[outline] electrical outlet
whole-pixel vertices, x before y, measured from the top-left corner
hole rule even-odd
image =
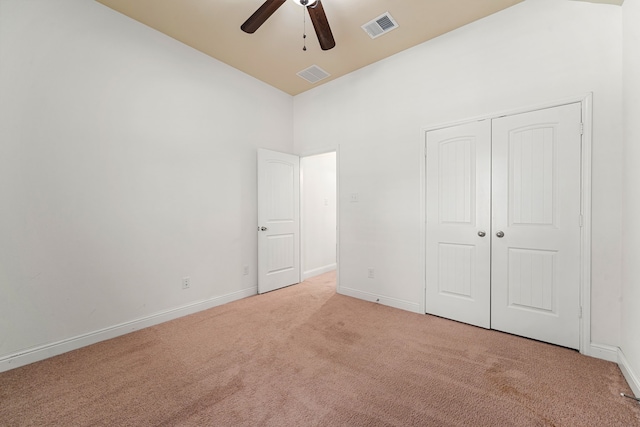
[[[351,193],[350,196],[350,202],[353,203],[357,203],[359,201],[359,197],[358,193]]]
[[[182,280],[182,288],[185,289],[189,289],[191,281],[190,282],[190,277],[183,277]]]
[[[247,265],[243,266],[243,275],[249,275],[249,267],[250,266]]]
[[[373,268],[369,268],[368,271],[368,278],[373,279],[375,276],[375,270]]]

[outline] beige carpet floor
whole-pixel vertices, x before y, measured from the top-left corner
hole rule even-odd
[[[329,273],[288,288],[241,300],[0,374],[0,426],[629,426],[640,425],[640,406],[619,392],[631,393],[616,364],[580,355],[575,351],[430,316],[415,314],[335,294],[335,275]]]

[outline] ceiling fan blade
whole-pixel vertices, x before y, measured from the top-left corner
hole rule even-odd
[[[336,44],[325,13],[321,1],[319,0],[313,5],[307,7],[307,9],[317,35],[319,43],[323,51],[324,50],[328,50],[333,48]]]
[[[242,30],[247,33],[253,33],[281,6],[287,1],[285,0],[266,0],[241,26]]]

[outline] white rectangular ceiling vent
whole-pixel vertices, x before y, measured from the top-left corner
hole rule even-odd
[[[312,66],[308,68],[297,73],[297,75],[311,83],[316,83],[321,80],[326,78],[331,75],[316,65],[312,65]]]
[[[373,39],[374,39],[384,34],[395,29],[399,26],[390,14],[387,12],[362,26],[363,30]]]

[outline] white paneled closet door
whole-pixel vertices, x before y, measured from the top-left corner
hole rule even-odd
[[[491,123],[489,119],[428,132],[426,140],[426,237],[426,312],[432,314],[487,328],[490,327],[490,224]]]
[[[568,105],[455,126],[427,132],[426,140],[426,313],[577,349],[580,344],[581,181],[581,103]]]
[[[493,120],[492,133],[493,166],[492,187],[493,231],[492,250],[492,289],[491,328],[575,349],[579,349],[580,316],[581,184],[581,105],[576,103]]]

